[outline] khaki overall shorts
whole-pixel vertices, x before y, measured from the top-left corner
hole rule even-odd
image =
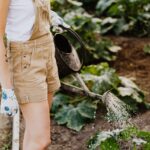
[[[49,99],[48,98],[48,94],[49,92],[53,92],[59,89],[61,84],[60,85],[60,80],[59,78],[57,65],[55,57],[55,48],[52,34],[49,29],[50,29],[50,8],[49,3],[41,3],[42,0],[34,0],[35,5],[36,9],[36,16],[35,23],[33,27],[31,38],[27,41],[25,42],[18,42],[8,41],[7,39],[7,55],[8,61],[12,75],[12,79],[15,93],[19,104],[23,104],[31,102],[37,102],[41,101]]]

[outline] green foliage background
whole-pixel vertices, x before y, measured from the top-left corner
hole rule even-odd
[[[56,11],[72,28],[74,30],[80,35],[87,45],[86,44],[87,49],[84,62],[85,64],[89,64],[96,60],[103,60],[110,61],[115,60],[115,52],[117,52],[118,48],[112,50],[113,44],[108,38],[104,38],[102,35],[112,34],[119,35],[135,36],[144,37],[150,37],[150,5],[149,0],[51,0],[52,9]],[[76,43],[76,48],[79,49],[79,54],[82,54],[83,49],[80,49],[80,45]]]
[[[113,33],[119,35],[119,34],[123,34],[141,36],[149,36],[150,34],[150,28],[149,30],[150,22],[150,5],[149,0],[78,0],[80,1],[72,0],[55,0],[57,1],[52,1],[53,10],[54,9],[60,13],[65,19],[68,23],[79,30],[81,26],[86,24],[86,28],[93,29],[98,32],[102,34]],[[92,21],[93,25],[86,22],[87,17],[88,18]],[[92,19],[90,19],[89,15],[90,17],[91,15]],[[93,19],[95,20],[93,23]]]

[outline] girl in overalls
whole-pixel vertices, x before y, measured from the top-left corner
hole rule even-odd
[[[50,110],[52,102],[53,93],[60,88],[60,82],[58,74],[58,70],[55,58],[55,49],[54,44],[53,37],[50,31],[50,24],[56,25],[65,23],[63,21],[57,14],[50,10],[49,0],[0,0],[0,78],[2,91],[1,106],[1,113],[6,114],[4,115],[14,116],[19,108],[19,106],[21,110],[25,121],[25,130],[23,144],[23,150],[45,150],[51,141],[50,132]],[[7,43],[7,47],[5,49],[3,37],[6,32]]]

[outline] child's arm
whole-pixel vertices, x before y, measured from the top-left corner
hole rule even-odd
[[[9,69],[8,62],[6,60],[6,49],[5,47],[3,38],[4,38],[6,22],[7,18],[9,2],[11,0],[0,0],[0,81],[2,89],[1,103],[0,112],[6,115],[12,116],[16,114],[18,110],[18,103],[15,94],[14,95],[13,84],[11,78],[11,73]]]
[[[3,41],[5,30],[6,22],[7,14],[8,10],[9,0],[0,0],[0,78],[1,86],[7,88],[12,88],[12,82],[10,76],[10,72],[8,67],[8,63],[6,62],[6,58],[5,53],[6,55],[6,50],[4,45],[4,41]]]

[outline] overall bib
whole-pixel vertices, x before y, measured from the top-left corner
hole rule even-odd
[[[18,42],[8,41],[7,39],[7,55],[6,55],[12,75],[11,75],[13,83],[15,93],[19,104],[22,104],[32,102],[36,102],[46,100],[48,99],[48,92],[53,92],[59,89],[61,84],[60,85],[60,81],[58,73],[58,69],[55,57],[55,48],[52,34],[50,31],[50,6],[49,1],[45,0],[33,0],[35,5],[36,11],[36,17],[32,32],[32,34],[29,40],[25,42]]]

